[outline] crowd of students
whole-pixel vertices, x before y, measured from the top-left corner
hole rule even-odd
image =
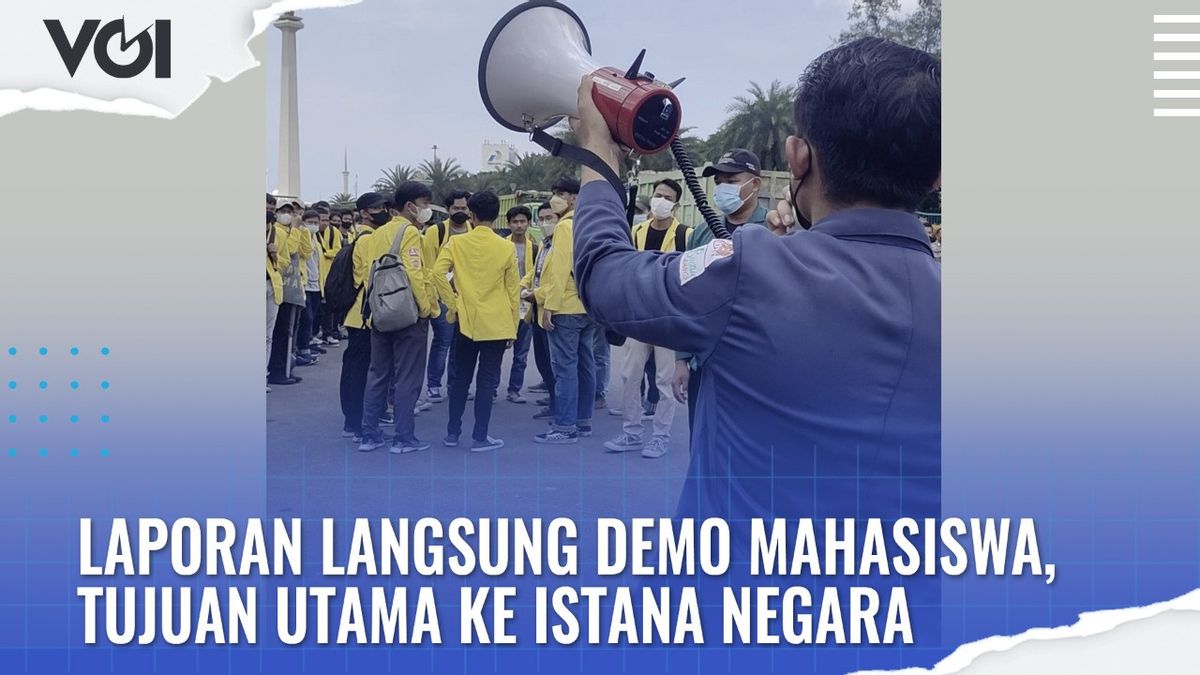
[[[535,210],[520,205],[507,210],[501,227],[499,198],[492,192],[451,191],[444,201],[447,219],[434,223],[430,188],[419,182],[404,182],[390,195],[371,192],[359,196],[353,210],[339,210],[322,201],[307,207],[295,199],[266,197],[267,387],[301,383],[295,369],[315,364],[330,349],[342,347],[340,394],[344,435],[365,452],[387,446],[396,454],[429,449],[431,444],[416,437],[413,417],[448,400],[445,447],[469,446],[472,451],[495,451],[505,443],[489,433],[491,416],[502,383],[506,402],[528,404],[524,383],[529,351],[542,382],[527,391],[536,405],[533,418],[548,421],[548,428],[531,439],[538,444],[568,445],[592,434],[595,411],[622,417],[622,433],[603,444],[609,452],[639,451],[646,459],[667,455],[677,405],[694,401],[698,365],[691,356],[608,333],[587,313],[576,289],[573,272],[573,222],[580,181],[564,175],[549,186],[552,197]],[[663,179],[636,206],[638,217],[629,235],[639,251],[672,252],[705,246],[713,237],[705,224],[691,229],[676,218],[684,190],[675,180]],[[763,224],[766,214],[758,199],[762,183],[757,156],[735,148],[704,171],[717,182],[713,203],[725,214],[726,228]],[[396,330],[379,330],[363,307],[375,270],[388,255],[404,266],[416,310],[417,322]],[[346,310],[329,297],[332,276],[353,273],[353,303]],[[469,440],[462,439],[464,412],[472,400],[474,417]],[[612,349],[625,350],[620,373],[610,373]],[[506,350],[513,350],[507,381],[501,376]],[[381,427],[391,425],[392,433],[386,440]],[[540,242],[529,233],[532,227],[540,230]]]

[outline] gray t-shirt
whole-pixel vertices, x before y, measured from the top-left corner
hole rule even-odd
[[[513,242],[515,249],[519,275],[522,279],[526,273],[526,246],[524,242],[519,243]]]

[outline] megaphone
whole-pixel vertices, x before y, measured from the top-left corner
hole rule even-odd
[[[654,154],[666,148],[678,134],[681,121],[680,102],[669,86],[640,71],[644,49],[628,70],[600,66],[592,60],[590,38],[579,16],[564,4],[551,0],[531,0],[514,7],[496,24],[485,42],[479,63],[478,78],[481,97],[488,111],[497,122],[513,131],[533,133],[554,125],[564,117],[578,115],[578,87],[585,74],[591,78],[593,100],[606,121],[613,138],[625,146],[643,155]]]

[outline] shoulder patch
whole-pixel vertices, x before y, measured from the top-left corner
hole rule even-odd
[[[716,260],[731,256],[734,251],[732,240],[715,239],[704,247],[693,249],[682,254],[679,265],[681,286],[686,284],[700,275]]]

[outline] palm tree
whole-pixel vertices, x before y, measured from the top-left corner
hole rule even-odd
[[[795,85],[783,85],[777,79],[765,90],[756,83],[752,83],[746,94],[737,96],[726,110],[731,114],[708,142],[712,150],[714,144],[724,150],[736,147],[749,149],[759,156],[765,170],[781,170],[787,168],[784,152],[786,138],[792,133],[792,108],[796,90]]]
[[[333,208],[342,209],[352,209],[355,205],[355,199],[353,195],[345,192],[340,192],[333,195],[328,199]]]
[[[467,175],[454,158],[447,159],[437,158],[431,161],[425,160],[418,168],[419,172],[424,174],[427,183],[433,193],[434,201],[441,204],[447,194],[458,187],[461,182]]]
[[[415,173],[413,169],[406,165],[397,165],[389,169],[382,170],[382,177],[377,180],[373,185],[373,190],[384,194],[391,195],[401,183],[414,180]]]

